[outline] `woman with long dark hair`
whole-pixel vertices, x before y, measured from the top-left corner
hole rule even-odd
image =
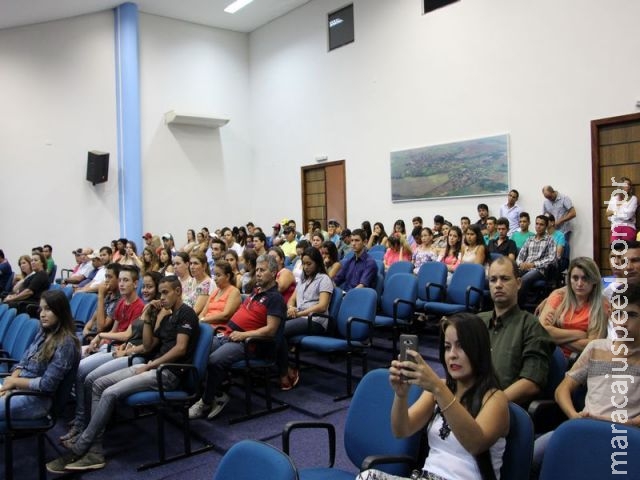
[[[369,237],[367,244],[367,247],[370,248],[375,245],[381,245],[387,248],[388,244],[388,236],[385,230],[384,225],[380,222],[376,222],[373,227],[373,231]]]
[[[462,313],[443,319],[441,326],[440,361],[447,374],[444,382],[416,351],[409,350],[407,361],[394,360],[389,370],[391,387],[396,391],[391,413],[391,429],[396,436],[404,438],[412,435],[426,426],[430,450],[419,478],[454,479],[491,479],[499,476],[509,425],[508,399],[499,388],[491,360],[491,348],[489,334],[482,320],[474,314]],[[396,478],[376,470],[369,470],[359,474],[358,479],[383,479]],[[417,385],[424,391],[413,405],[408,406],[407,397],[410,385]]]
[[[331,241],[329,240],[322,243],[319,250],[322,256],[327,274],[328,274],[331,279],[335,278],[341,267],[342,266],[339,260],[339,256],[337,246]]]
[[[6,403],[4,395],[11,390],[27,390],[54,393],[67,373],[77,367],[80,357],[80,344],[75,334],[75,324],[67,297],[60,289],[42,292],[39,303],[40,309],[40,329],[34,340],[21,359],[13,368],[11,375],[5,378],[0,389],[0,419],[4,420],[6,413]],[[15,419],[37,418],[45,415],[51,405],[51,399],[42,397],[19,395],[12,398],[10,403],[11,417]]]
[[[447,233],[447,242],[440,260],[442,262],[446,265],[450,277],[460,263],[460,257],[462,241],[462,233],[460,228],[456,226],[452,226]]]
[[[302,256],[303,272],[302,281],[297,285],[293,294],[287,302],[287,319],[284,329],[284,339],[278,347],[278,364],[280,372],[280,386],[282,390],[290,390],[299,382],[299,371],[288,367],[288,348],[286,339],[301,334],[321,335],[326,332],[329,320],[325,317],[313,317],[309,328],[308,316],[314,313],[327,314],[334,284],[327,274],[322,256],[317,249],[310,247],[305,250]]]

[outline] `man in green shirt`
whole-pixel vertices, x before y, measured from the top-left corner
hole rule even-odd
[[[551,356],[555,346],[551,338],[539,322],[538,318],[518,307],[518,292],[520,285],[516,263],[507,257],[498,257],[489,267],[489,284],[491,296],[494,303],[494,311],[481,313],[480,316],[488,327],[490,334],[493,364],[501,387],[510,401],[524,405],[538,396],[546,384]]]
[[[528,238],[534,235],[533,231],[529,231],[530,221],[530,215],[526,212],[521,212],[519,218],[519,225],[520,227],[518,231],[512,233],[510,237],[515,243],[518,250],[522,247]]]

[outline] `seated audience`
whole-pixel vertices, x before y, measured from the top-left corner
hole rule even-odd
[[[460,261],[462,263],[474,263],[484,265],[487,257],[487,251],[480,228],[476,225],[470,225],[468,228],[464,238],[463,244],[461,248]]]
[[[6,423],[7,409],[6,394],[13,390],[33,391],[53,394],[69,371],[76,366],[80,356],[80,347],[75,332],[75,326],[67,296],[60,290],[45,291],[39,300],[40,311],[39,315],[40,327],[32,343],[12,369],[11,374],[0,381],[0,420]],[[10,416],[14,419],[42,418],[51,408],[51,398],[29,395],[17,395],[12,398],[10,404]]]
[[[125,248],[125,254],[119,259],[119,263],[122,265],[134,266],[141,270],[142,267],[142,261],[137,255],[137,247],[134,241],[127,241]]]
[[[46,272],[46,260],[45,255],[39,252],[35,252],[31,258],[31,267],[33,274],[26,277],[21,283],[21,287],[17,293],[8,294],[3,301],[8,304],[10,308],[16,308],[19,313],[25,313],[28,305],[35,305],[39,304],[42,293],[48,289],[50,284],[48,276]]]
[[[233,280],[232,284],[239,289],[239,285],[241,285],[242,273],[239,268],[239,256],[235,250],[229,250],[225,252],[224,259],[231,267],[233,275]]]
[[[393,264],[399,261],[411,261],[412,255],[411,249],[404,236],[396,236],[395,234],[388,238],[388,247],[384,255],[383,262],[386,270]]]
[[[247,298],[236,312],[228,323],[221,328],[221,332],[213,340],[212,351],[209,358],[204,396],[189,409],[189,418],[201,418],[205,416],[210,419],[218,415],[228,403],[230,397],[220,388],[226,378],[231,365],[244,357],[244,349],[243,340],[249,337],[275,337],[282,321],[286,319],[286,305],[278,290],[275,278],[279,267],[275,257],[270,255],[260,255],[256,261],[256,281],[257,289],[255,293]]]
[[[142,254],[142,258],[140,270],[141,276],[148,272],[152,271],[156,272],[160,270],[160,264],[158,256],[154,250],[149,247],[144,247]]]
[[[486,223],[486,232],[483,236],[485,244],[488,244],[490,240],[497,238],[498,234],[496,229],[497,219],[493,216],[488,216]]]
[[[242,277],[241,283],[238,287],[242,294],[251,294],[255,288],[256,282],[256,261],[258,256],[255,250],[250,248],[245,248],[242,255],[245,270]]]
[[[421,229],[421,240],[414,253],[412,259],[414,266],[414,274],[418,274],[420,268],[424,263],[438,261],[438,254],[433,245],[433,235],[432,230],[428,227],[426,227]]]
[[[365,242],[366,244],[371,237],[373,233],[371,225],[369,221],[365,219],[361,224],[360,228],[364,231],[365,238]]]
[[[284,229],[284,240],[281,246],[282,250],[289,259],[293,259],[296,255],[296,248],[297,244],[296,233],[295,228],[287,226]]]
[[[345,291],[348,291],[354,288],[360,288],[364,287],[375,288],[377,280],[377,276],[378,268],[375,261],[368,254],[365,247],[365,233],[362,229],[357,229],[352,232],[351,239],[351,244],[353,255],[347,259],[342,261],[342,267],[334,279],[335,284]]]
[[[388,245],[388,236],[384,229],[384,225],[380,222],[375,222],[372,231],[368,239],[367,246],[370,250],[372,246],[377,245],[381,245],[386,248]]]
[[[351,230],[346,228],[341,231],[341,240],[342,240],[338,249],[339,254],[339,258],[342,260],[348,254],[352,252],[351,245]]]
[[[93,249],[89,248],[84,248],[82,249],[78,249],[72,252],[75,256],[77,263],[76,267],[73,270],[71,275],[62,281],[62,285],[78,284],[87,278],[89,274],[93,269],[92,262],[88,257],[93,253]]]
[[[180,249],[180,251],[187,253],[189,253],[196,247],[198,243],[196,238],[196,234],[194,230],[192,229],[188,229],[187,232],[187,239],[185,245],[183,245]]]
[[[616,336],[612,339],[597,339],[590,342],[556,390],[555,395],[556,402],[569,419],[592,418],[611,423],[612,431],[629,427],[640,427],[640,389],[636,387],[640,381],[640,284],[629,285],[628,290],[619,296],[625,300],[623,304],[619,302],[616,311],[621,322],[615,326]],[[548,442],[553,432],[548,432],[537,439],[535,443],[532,473],[532,478],[537,478]],[[578,411],[574,401],[574,394],[581,387],[587,387],[583,410]],[[617,371],[625,371],[623,375],[611,374]]]
[[[493,253],[509,257],[510,259],[515,260],[517,253],[517,248],[515,242],[507,236],[509,226],[509,222],[506,218],[502,217],[496,221],[496,228],[499,236],[489,241],[487,249],[489,255]]]
[[[9,282],[10,277],[13,272],[10,262],[5,258],[4,250],[0,249],[0,294],[6,291],[9,291],[12,286]]]
[[[487,221],[489,214],[489,210],[487,205],[483,203],[477,204],[477,210],[479,218],[474,224],[479,226],[484,236],[487,234]]]
[[[296,286],[296,282],[292,272],[284,266],[285,255],[281,248],[276,246],[269,249],[268,255],[273,256],[276,260],[279,269],[276,275],[276,282],[278,286],[278,290],[282,295],[286,303],[295,291]]]
[[[237,310],[241,303],[241,295],[239,290],[235,284],[236,279],[230,264],[222,259],[215,263],[214,272],[214,279],[216,286],[210,296],[206,306],[199,316],[200,322],[211,324],[212,329],[221,324],[225,324]],[[236,253],[233,249],[228,251]]]
[[[342,266],[339,260],[338,255],[338,250],[334,242],[330,240],[322,243],[319,251],[323,260],[327,275],[332,279],[334,278],[340,270]]]
[[[213,282],[210,276],[210,270],[205,255],[201,252],[195,252],[190,255],[189,260],[189,270],[195,281],[193,284],[193,289],[183,293],[185,303],[195,311],[196,315],[199,315],[205,307],[208,301]]]
[[[578,257],[571,261],[568,272],[569,281],[566,288],[555,290],[546,300],[539,316],[541,325],[545,328],[555,343],[560,346],[567,357],[573,352],[581,353],[590,341],[606,337],[609,314],[609,302],[602,294],[602,280],[597,266],[592,259],[585,257]]]
[[[98,265],[98,269],[90,282],[81,287],[80,286],[83,282],[80,283],[74,293],[80,292],[93,293],[97,293],[100,286],[105,282],[106,268],[112,261],[112,249],[108,246],[102,246],[99,251],[99,262],[93,264]],[[89,257],[93,257],[96,254],[93,254]]]
[[[321,231],[322,230],[315,230],[311,235],[311,240],[310,240],[312,248],[320,249],[321,245],[325,241],[324,236]]]
[[[520,250],[516,261],[522,276],[519,294],[519,303],[522,307],[526,303],[528,295],[532,285],[538,280],[543,280],[548,270],[556,260],[556,254],[555,243],[551,237],[546,232],[548,221],[547,217],[543,215],[536,216],[536,222],[535,226],[536,234],[528,239]]]
[[[196,251],[205,252],[209,249],[209,239],[201,232],[197,232],[196,237],[196,243],[189,252],[184,252],[188,254]]]
[[[284,328],[284,339],[278,346],[278,364],[280,372],[280,388],[285,391],[295,387],[299,380],[299,372],[288,366],[288,350],[287,339],[294,336],[303,334],[320,335],[326,333],[328,326],[328,317],[313,317],[310,329],[308,319],[311,314],[316,313],[327,314],[334,287],[332,282],[327,273],[320,253],[315,248],[307,248],[302,257],[304,274],[295,291],[287,303],[287,318]]]
[[[539,395],[546,384],[551,356],[555,346],[551,338],[534,315],[519,308],[517,303],[520,284],[517,267],[510,258],[502,256],[493,261],[489,268],[489,285],[491,298],[494,304],[494,310],[480,314],[490,333],[492,357],[500,388],[504,391],[510,401],[521,404],[526,404]]]
[[[524,244],[528,238],[536,234],[533,232],[529,231],[530,221],[530,215],[526,212],[521,212],[519,218],[519,230],[512,233],[510,237],[515,243],[518,250],[521,249]]]
[[[445,264],[449,273],[449,279],[460,262],[462,239],[462,234],[460,228],[456,226],[452,226],[448,231],[446,237],[446,245],[439,259],[439,260]]]
[[[170,249],[163,246],[159,251],[158,258],[158,271],[161,275],[165,276],[170,275],[174,275],[173,258],[172,253]]]
[[[292,261],[292,266],[291,270],[296,280],[296,284],[300,283],[303,273],[302,264],[302,256],[305,250],[311,246],[309,242],[305,239],[301,239],[298,243],[296,247],[296,257]]]
[[[390,382],[395,394],[391,412],[391,429],[396,437],[405,438],[425,428],[430,451],[420,472],[410,478],[437,479],[483,479],[499,477],[509,426],[508,400],[496,381],[491,359],[489,335],[482,322],[477,316],[469,313],[461,313],[442,319],[440,343],[440,360],[445,372],[444,380],[427,364],[418,352],[409,350],[407,361],[393,360],[389,370]],[[357,476],[358,480],[399,479],[378,470],[366,470]],[[417,385],[423,390],[417,401],[409,406],[407,396],[411,385]]]
[[[91,319],[84,325],[82,333],[82,338],[83,344],[87,344],[94,338],[97,333],[103,332],[111,330],[115,308],[121,297],[119,289],[119,275],[121,267],[118,263],[111,263],[106,267],[105,274],[105,280],[99,287],[97,294],[98,297],[96,309]]]
[[[167,363],[191,363],[199,336],[198,319],[192,309],[182,303],[182,293],[179,280],[174,276],[162,277],[160,284],[161,299],[159,303],[150,304],[148,308],[163,306],[154,325],[151,320],[143,322],[143,343],[145,352],[152,352],[147,363],[125,368],[97,379],[92,386],[91,411],[91,420],[82,433],[76,437],[75,441],[69,444],[70,452],[48,463],[47,470],[52,473],[64,473],[68,471],[84,471],[102,468],[106,465],[102,444],[105,429],[119,400],[136,392],[158,388],[160,380],[164,388],[168,390],[175,388],[181,381],[179,374],[166,369],[160,377],[155,370],[161,365]]]
[[[193,292],[195,288],[195,280],[191,275],[189,267],[189,254],[182,252],[178,252],[172,260],[172,264],[174,269],[174,273],[178,278],[181,284],[183,295],[183,301],[188,302],[192,300],[184,292]],[[192,250],[192,254],[199,252],[199,250]]]

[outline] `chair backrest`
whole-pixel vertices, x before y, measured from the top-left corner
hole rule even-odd
[[[19,314],[13,322],[17,322],[19,317],[24,316],[22,320],[22,325],[18,333],[18,335],[9,352],[12,359],[20,360],[27,349],[30,346],[36,335],[40,326],[40,322],[34,318],[30,318],[27,314]]]
[[[208,324],[204,323],[200,323],[200,333],[196,347],[193,356],[193,364],[197,370],[197,379],[190,375],[185,375],[185,388],[189,391],[197,391],[204,378],[205,378],[209,354],[210,352],[214,329]]]
[[[71,301],[73,294],[73,287],[70,285],[68,285],[62,288],[62,289],[65,294],[66,295],[68,300]]]
[[[370,251],[372,250],[368,251],[368,255],[375,260],[379,260],[382,261],[384,258],[385,251],[376,250]]]
[[[478,289],[482,292],[484,288],[485,280],[485,270],[482,265],[469,263],[463,263],[458,265],[452,276],[451,281],[447,290],[447,302],[455,304],[465,304],[466,300],[466,292],[468,287],[472,286]],[[470,305],[474,306],[479,304],[482,298],[482,294],[477,292],[472,291],[470,295]]]
[[[415,306],[418,290],[418,281],[416,276],[410,273],[396,273],[390,281],[386,282],[382,297],[381,306],[383,314],[389,316],[393,316],[393,307],[395,299],[400,299],[412,302]],[[397,317],[401,319],[407,319],[413,314],[414,306],[403,303],[399,303],[397,307]]]
[[[57,290],[62,288],[63,287],[59,284],[55,283],[51,283],[49,286],[48,290]]]
[[[446,265],[441,262],[427,262],[422,264],[418,272],[418,298],[425,301],[441,301],[443,294],[446,289],[447,271]],[[440,289],[436,287],[429,287],[429,298],[427,297],[426,288],[427,283],[439,284],[445,287],[445,289]]]
[[[253,480],[257,479],[270,480],[295,480],[299,479],[297,470],[289,456],[269,444],[255,440],[242,440],[231,447],[222,458],[214,476],[214,480]]]
[[[0,347],[3,348],[5,336],[9,328],[16,316],[17,312],[15,308],[9,309],[5,308],[0,318]],[[3,304],[4,307],[9,307],[5,304]]]
[[[377,244],[375,245],[374,245],[370,248],[368,250],[369,253],[379,251],[383,252],[383,254],[386,253],[387,247],[381,244]]]
[[[610,422],[590,419],[573,419],[565,422],[556,429],[546,447],[539,480],[574,479],[601,479],[615,477],[616,473],[629,478],[638,478],[637,462],[640,457],[640,428],[622,424],[614,424]],[[621,433],[612,433],[613,427]],[[615,437],[620,437],[619,441],[613,441]],[[624,440],[625,448],[620,447]]]
[[[337,319],[344,294],[344,291],[338,287],[334,287],[333,293],[332,293],[328,310],[328,313],[330,317],[328,324],[327,333],[329,335],[333,335],[336,330]]]
[[[72,315],[75,320],[77,316],[77,314],[83,299],[87,294],[88,293],[82,292],[77,292],[72,295],[72,296],[70,300],[70,306]]]
[[[370,288],[354,288],[346,293],[343,298],[337,318],[337,334],[343,338],[347,338],[347,325],[349,317],[356,317],[365,319],[373,323],[375,316],[377,305],[377,296],[376,291]],[[366,324],[359,322],[354,322],[351,326],[351,339],[355,341],[361,341],[369,337],[370,328]]]
[[[381,273],[383,278],[384,278],[385,273],[384,262],[381,260],[377,260],[377,259],[375,260],[378,271],[378,273]]]
[[[98,297],[96,293],[85,293],[81,300],[80,304],[74,317],[75,320],[86,324],[92,317],[96,310]]]
[[[25,313],[18,315],[13,314],[14,317],[5,332],[4,336],[2,340],[2,349],[9,353],[9,355],[13,351],[15,343],[17,342],[21,331],[25,323],[29,318],[29,315]],[[16,309],[11,309],[8,311],[15,310]]]
[[[532,421],[527,412],[515,403],[509,402],[510,426],[506,441],[505,451],[503,455],[503,464],[501,468],[501,478],[506,479],[524,479],[529,478],[531,468],[533,451],[534,437],[534,430]]]
[[[385,283],[389,281],[395,274],[402,273],[412,273],[414,268],[412,262],[406,261],[398,261],[389,266],[385,273]]]
[[[493,252],[489,253],[489,262],[491,263],[497,259],[503,256],[503,254],[496,252]]]
[[[547,381],[543,394],[545,398],[550,399],[554,398],[555,391],[564,378],[567,368],[567,361],[560,347],[556,347],[550,359],[549,370]]]
[[[387,369],[375,369],[365,375],[357,386],[348,411],[344,429],[344,445],[346,453],[353,464],[359,468],[366,457],[373,454],[396,455],[408,455],[413,458],[417,457],[420,440],[420,431],[408,438],[397,438],[392,434],[389,414],[394,398],[394,392],[389,383],[389,373]],[[389,465],[383,466],[377,465],[374,467],[395,475],[407,475],[407,467],[403,465]],[[414,403],[420,395],[421,390],[413,385],[410,390],[408,400],[409,404]]]

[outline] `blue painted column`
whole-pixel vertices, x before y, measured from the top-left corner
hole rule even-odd
[[[141,154],[139,74],[138,37],[138,6],[133,3],[125,3],[114,9],[116,85],[116,98],[118,158],[118,170],[120,229],[121,235],[138,243],[142,235]]]

